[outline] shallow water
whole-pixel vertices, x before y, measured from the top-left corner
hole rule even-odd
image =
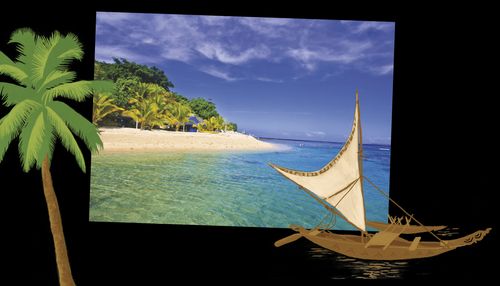
[[[90,204],[90,221],[129,222],[164,224],[210,225],[260,227],[287,227],[291,224],[297,224],[309,227],[315,226],[327,213],[325,209],[294,184],[280,175],[267,164],[271,162],[294,169],[310,171],[318,169],[328,162],[341,149],[341,144],[335,143],[281,140],[264,140],[287,146],[280,151],[266,152],[231,152],[155,153],[103,154],[92,156]],[[364,174],[384,190],[389,190],[390,146],[374,145],[365,145]],[[365,182],[365,200],[367,219],[387,221],[388,201]],[[353,229],[350,225],[338,219],[336,229]]]

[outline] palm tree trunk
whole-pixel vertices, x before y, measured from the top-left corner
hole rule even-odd
[[[136,127],[134,128],[138,129],[138,121],[136,121]]]
[[[42,163],[42,178],[44,194],[48,210],[50,225],[54,243],[55,253],[59,279],[59,286],[74,286],[75,284],[72,276],[63,230],[62,221],[56,195],[53,186],[48,157],[47,155]]]

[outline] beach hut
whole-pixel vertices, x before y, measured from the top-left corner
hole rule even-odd
[[[198,124],[203,121],[203,119],[199,117],[195,116],[191,116],[190,118],[189,116],[189,123],[188,121],[185,125],[185,131],[190,132],[197,132],[197,124]]]

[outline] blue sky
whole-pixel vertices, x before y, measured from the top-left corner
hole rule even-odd
[[[176,86],[173,90],[189,98],[202,97],[215,103],[222,116],[238,125],[239,130],[259,136],[329,141],[344,141],[350,130],[354,112],[355,90],[359,89],[364,143],[390,144],[391,129],[394,38],[394,22],[379,22],[240,17],[239,17],[114,13],[97,13],[95,54],[97,60],[111,62],[113,57],[124,58],[142,64],[158,66]]]

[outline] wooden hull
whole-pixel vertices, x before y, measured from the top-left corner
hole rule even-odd
[[[359,235],[339,234],[324,232],[312,231],[301,227],[293,228],[304,237],[316,244],[322,247],[342,254],[346,256],[362,259],[371,260],[405,260],[423,258],[435,256],[455,249],[462,246],[469,245],[481,240],[491,230],[478,231],[470,235],[458,239],[443,241],[446,243],[436,242],[420,242],[416,248],[411,249],[412,242],[399,237],[395,239],[392,243],[385,248],[382,246],[373,246],[365,247],[370,238]]]

